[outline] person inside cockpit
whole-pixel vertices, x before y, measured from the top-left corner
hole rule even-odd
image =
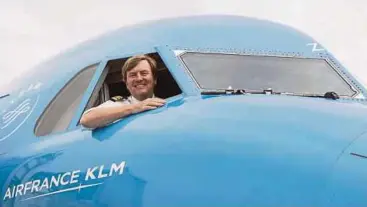
[[[87,128],[97,128],[105,126],[115,121],[130,115],[157,108],[162,106],[165,104],[165,100],[154,96],[154,86],[156,85],[157,79],[156,75],[157,65],[156,61],[152,58],[146,55],[140,55],[129,58],[122,67],[122,76],[124,81],[131,96],[125,98],[119,97],[121,96],[114,97],[100,105],[92,108],[84,112],[80,121],[81,125]]]

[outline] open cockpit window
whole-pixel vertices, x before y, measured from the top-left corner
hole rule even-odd
[[[89,99],[84,101],[83,97],[85,97],[87,91],[95,74],[99,74],[98,69],[100,63],[91,65],[83,69],[70,80],[51,101],[38,120],[35,129],[35,136],[43,136],[66,131],[70,126],[72,127],[79,124],[79,120],[80,110],[85,111],[93,107],[95,107],[111,99],[112,97],[117,96],[128,97],[130,94],[122,78],[122,74],[121,70],[123,65],[129,57],[124,57],[122,58],[109,60],[105,66],[97,82],[93,87],[93,91]],[[182,92],[177,83],[164,63],[158,54],[159,53],[146,54],[157,61],[157,83],[154,90],[155,96],[160,98],[165,99],[181,94]]]
[[[266,90],[270,88],[276,92],[283,92],[299,94],[324,94],[331,91],[335,92],[341,96],[345,96],[352,97],[357,93],[325,59],[286,57],[268,56],[241,55],[237,54],[205,53],[186,52],[181,55],[181,59],[186,66],[201,89],[218,90],[224,90],[229,88],[253,91]]]
[[[131,95],[128,90],[124,81],[122,77],[122,67],[129,57],[125,57],[123,58],[113,59],[108,61],[100,79],[89,101],[85,110],[95,107],[109,100],[115,96],[121,96],[125,98]],[[145,55],[152,57],[156,61],[157,65],[157,83],[154,89],[155,96],[160,98],[165,99],[181,94],[182,92],[180,88],[165,64],[157,53],[150,53]]]

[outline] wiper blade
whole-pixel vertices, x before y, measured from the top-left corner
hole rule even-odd
[[[335,100],[340,98],[338,94],[337,93],[332,91],[328,92],[327,91],[324,95],[316,94],[300,94],[285,92],[275,92],[271,89],[268,89],[255,91],[240,89],[234,89],[228,88],[230,89],[210,90],[205,90],[201,92],[201,94],[206,95],[217,95],[228,94],[232,95],[251,94],[268,94],[285,95],[296,96],[309,97],[313,97],[331,99]]]
[[[338,94],[336,92],[330,91],[332,92],[327,92],[323,95],[317,94],[304,94],[288,93],[281,93],[279,94],[285,95],[298,96],[307,97],[311,97],[322,98],[331,99],[335,100],[340,98]]]
[[[258,90],[259,91],[240,89],[234,89],[231,88],[227,89],[223,89],[209,90],[207,89],[202,91],[201,94],[206,95],[215,95],[228,94],[232,95],[243,94],[279,94],[281,93],[276,93],[271,90],[272,89]]]
[[[3,95],[0,95],[0,99],[4,98],[10,95],[11,94],[7,94]]]
[[[231,94],[245,94],[245,91],[243,90],[225,89],[218,89],[216,90],[205,90],[201,92],[201,94],[206,95],[216,95],[229,94],[233,95]]]

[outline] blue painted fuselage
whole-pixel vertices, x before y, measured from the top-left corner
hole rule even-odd
[[[367,92],[328,51],[315,52],[321,45],[310,37],[286,26],[265,21],[234,16],[199,16],[162,20],[124,28],[82,44],[42,64],[15,84],[16,87],[9,97],[0,99],[0,107],[4,110],[3,117],[11,111],[17,111],[27,99],[29,104],[27,112],[18,116],[19,122],[10,124],[0,133],[0,206],[142,206],[146,207],[191,206],[365,206],[367,202],[366,192],[367,154],[367,107],[365,99],[344,98],[335,100],[320,98],[257,94],[235,95],[203,95],[175,57],[173,50],[180,50],[222,52],[258,53],[291,55],[311,58],[328,57],[363,96]],[[48,105],[68,81],[87,65],[133,54],[158,52],[179,84],[183,93],[168,100],[167,105],[162,108],[130,116],[109,126],[91,131],[71,123],[66,132],[37,137],[34,132],[37,121]],[[95,85],[91,83],[83,99],[88,99]],[[78,112],[86,108],[81,102]],[[75,120],[80,117],[76,111]]]

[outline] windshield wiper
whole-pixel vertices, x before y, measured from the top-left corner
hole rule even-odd
[[[327,92],[323,95],[317,94],[294,94],[290,93],[288,94],[286,93],[285,95],[299,96],[306,97],[313,97],[322,98],[331,99],[335,100],[340,98],[338,94],[336,92],[330,91],[332,92]]]
[[[251,94],[268,94],[285,95],[296,96],[309,97],[313,97],[331,99],[335,100],[340,98],[338,94],[337,93],[332,91],[328,92],[327,91],[324,95],[316,94],[301,94],[285,92],[275,92],[271,89],[266,89],[257,91],[240,89],[236,89],[228,88],[229,89],[211,90],[205,90],[201,92],[201,94],[206,95],[218,95],[227,94],[232,95]]]
[[[218,89],[216,90],[205,90],[201,92],[201,94],[206,95],[214,95],[231,94],[245,94],[241,92],[245,90],[240,90],[224,89]]]
[[[10,95],[11,94],[7,94],[3,95],[0,95],[0,99],[4,98]]]
[[[230,87],[227,89],[223,89],[209,90],[207,89],[202,91],[201,94],[206,95],[215,95],[228,94],[232,95],[249,94],[280,94],[282,93],[277,93],[272,91],[272,89],[258,90],[253,90],[237,89],[233,89]]]
[[[322,98],[331,99],[335,100],[340,98],[338,94],[336,92],[330,91],[328,93],[327,91],[324,95],[318,94],[302,94],[286,92],[282,92],[278,93],[280,92],[272,93],[275,94],[286,95],[293,96],[310,97]]]

